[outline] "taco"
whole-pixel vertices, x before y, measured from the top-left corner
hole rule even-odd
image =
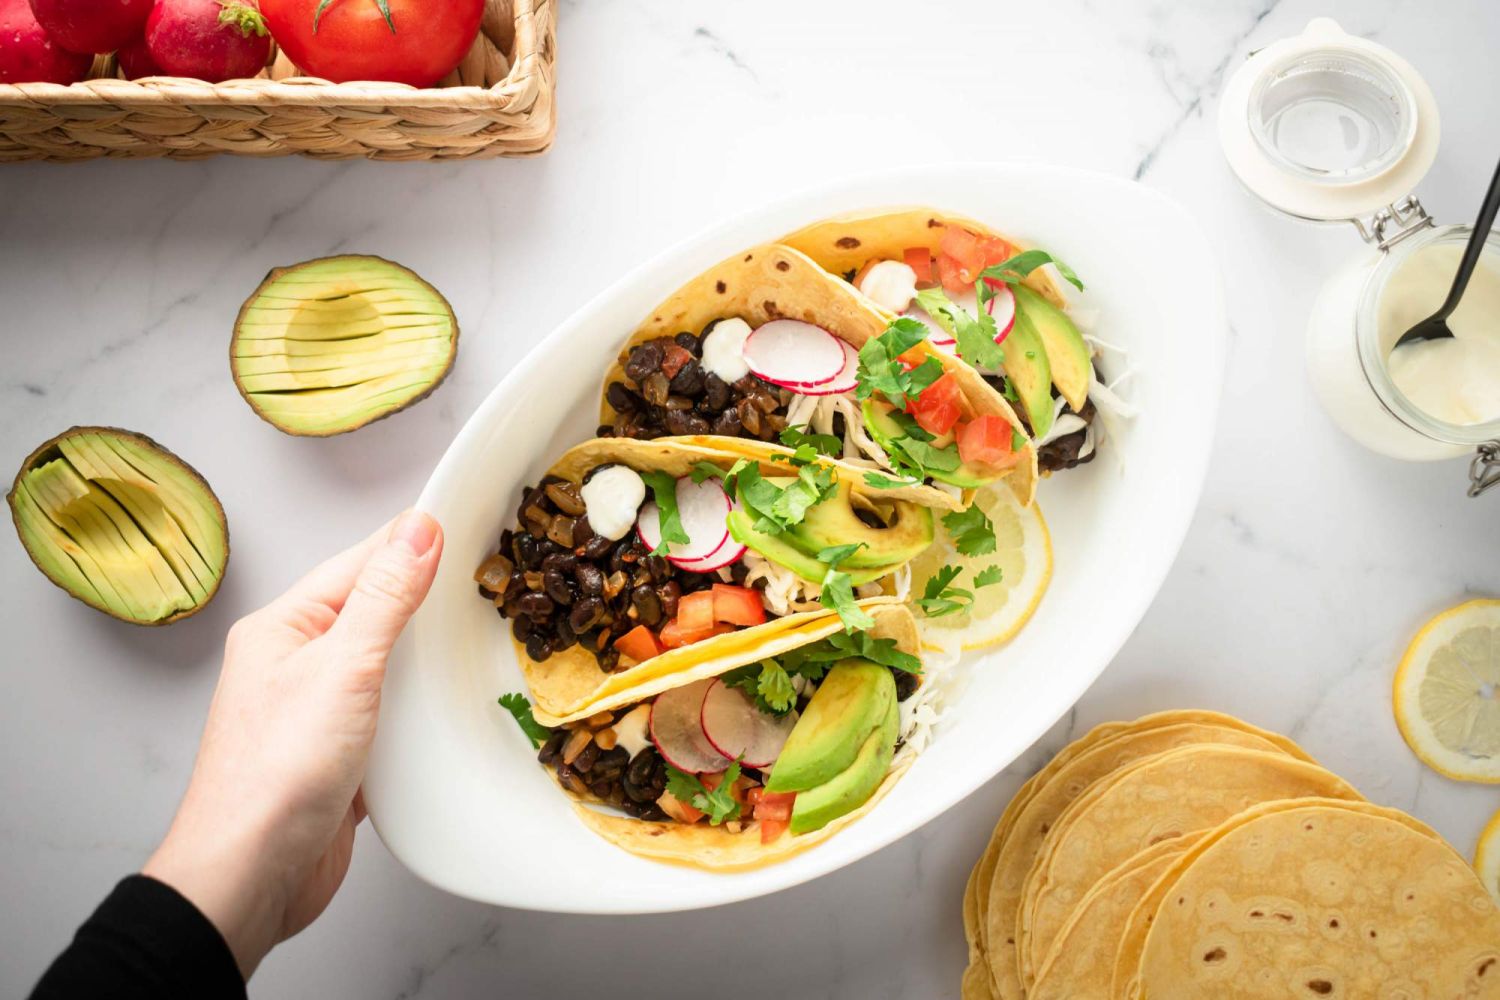
[[[760,456],[807,448],[834,458],[873,485],[922,482],[941,487],[947,509],[961,509],[966,492],[1004,478],[1024,504],[1031,501],[1037,476],[1036,453],[1011,405],[970,367],[926,343],[926,328],[914,323],[892,326],[890,316],[793,248],[770,244],[736,255],[689,282],[656,309],[633,334],[605,378],[599,435],[638,439],[715,437],[713,444]]]
[[[756,459],[673,440],[649,441],[607,438],[587,441],[569,450],[538,483],[525,489],[513,523],[474,575],[482,594],[510,621],[522,669],[542,716],[560,718],[648,680],[750,650],[775,656],[802,626],[830,617],[852,628],[869,627],[869,605],[903,600],[909,580],[905,565],[933,542],[935,489],[920,484],[876,491],[840,465],[823,459]]]
[[[850,215],[813,224],[782,240],[847,282],[888,316],[915,318],[930,330],[928,342],[941,352],[961,355],[990,385],[1013,402],[1037,448],[1040,471],[1047,474],[1091,461],[1102,433],[1098,415],[1128,417],[1133,410],[1115,395],[1100,371],[1100,354],[1115,349],[1082,331],[1068,310],[1068,301],[1044,264],[1056,262],[1058,272],[1082,289],[1072,272],[1048,255],[968,219],[921,207]],[[966,337],[981,326],[980,305],[987,316],[981,323],[1001,348],[980,350]],[[1110,360],[1115,385],[1126,376],[1128,362],[1121,352]]]
[[[549,730],[523,726],[539,748],[538,760],[576,801],[577,814],[590,829],[623,849],[650,858],[718,870],[744,869],[776,862],[823,841],[868,812],[904,772],[920,744],[922,686],[919,632],[910,611],[898,604],[873,608],[870,627],[847,633],[834,615],[803,626],[778,652],[742,646],[735,654],[617,693],[561,719]]]

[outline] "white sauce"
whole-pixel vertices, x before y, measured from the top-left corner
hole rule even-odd
[[[915,271],[905,263],[893,260],[884,260],[872,265],[858,281],[856,286],[861,293],[889,312],[897,314],[903,313],[915,297],[917,280]]]
[[[643,704],[637,706],[614,724],[617,746],[624,748],[632,759],[649,744],[648,727],[650,712],[650,704]]]
[[[727,383],[734,383],[751,371],[743,356],[743,344],[752,331],[748,323],[739,317],[717,321],[703,340],[701,365],[705,370],[711,372]]]
[[[1493,252],[1485,250],[1458,307],[1447,322],[1455,337],[1414,342],[1391,350],[1386,364],[1393,383],[1415,406],[1438,420],[1457,425],[1483,424],[1500,418],[1500,263]],[[1391,345],[1408,329],[1437,310],[1445,300],[1463,252],[1461,244],[1437,244],[1418,249],[1390,278],[1380,298],[1378,318],[1381,345]]]
[[[636,521],[639,509],[645,497],[646,486],[638,473],[624,465],[612,465],[599,470],[581,488],[581,496],[586,506],[589,525],[595,533],[611,540],[620,540],[631,530]]]

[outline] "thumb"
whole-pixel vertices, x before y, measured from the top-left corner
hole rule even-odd
[[[409,510],[397,519],[384,543],[374,550],[360,571],[337,619],[324,637],[354,662],[370,665],[382,664],[401,631],[423,601],[434,579],[442,548],[442,532],[439,523],[424,512]]]

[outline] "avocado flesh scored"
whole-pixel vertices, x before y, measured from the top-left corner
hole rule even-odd
[[[1018,313],[1024,313],[1043,344],[1049,363],[1052,383],[1076,414],[1085,407],[1093,369],[1091,350],[1076,326],[1066,314],[1036,292],[1020,284],[1012,287],[1016,296]]]
[[[129,616],[129,610],[117,593],[96,561],[43,513],[37,501],[24,481],[13,490],[10,499],[18,518],[18,525],[22,540],[32,558],[43,572],[70,593],[97,607],[101,607],[118,616]]]
[[[772,562],[785,568],[807,581],[821,585],[829,570],[829,566],[792,544],[789,533],[777,536],[756,530],[752,517],[745,511],[734,510],[726,517],[726,525],[733,539]],[[895,565],[847,571],[852,585],[857,587],[880,579],[894,571]]]
[[[888,452],[894,449],[894,441],[905,435],[904,429],[889,416],[894,408],[887,404],[879,402],[872,397],[865,400],[862,406],[863,421],[867,430],[876,443]],[[977,488],[997,480],[1003,474],[973,463],[962,462],[955,470],[927,470],[932,479],[965,488]]]
[[[192,544],[212,572],[215,581],[221,578],[228,558],[228,540],[222,512],[206,486],[199,478],[131,438],[107,434],[101,440],[142,477],[156,486],[165,505],[187,534]]]
[[[858,517],[853,506],[853,490],[849,483],[840,481],[835,493],[806,511],[803,520],[788,530],[797,546],[813,553],[830,547],[861,542],[865,546],[844,559],[840,568],[865,568],[900,565],[913,559],[931,545],[934,537],[934,522],[931,510],[908,501],[892,501],[894,520],[885,528],[873,528]]]
[[[896,701],[895,681],[889,669],[859,658],[837,662],[826,674],[803,714],[799,717],[770,773],[768,791],[803,791],[823,785],[851,767],[871,733],[879,728]]]
[[[795,835],[814,831],[862,806],[874,794],[889,771],[899,730],[899,712],[894,698],[888,705],[886,714],[877,729],[869,734],[850,766],[823,784],[798,793],[794,801],[789,829]]]
[[[448,303],[435,290],[402,266],[371,257],[339,257],[314,261],[273,273],[240,312],[230,357],[237,384],[255,410],[280,429],[297,434],[325,435],[351,430],[406,407],[434,388],[451,368],[458,330]]]
[[[1013,327],[1003,344],[1004,352],[1004,372],[1015,389],[1026,412],[1033,437],[1043,438],[1051,429],[1054,419],[1053,403],[1051,393],[1051,371],[1047,352],[1037,331],[1026,313],[1018,309]]]

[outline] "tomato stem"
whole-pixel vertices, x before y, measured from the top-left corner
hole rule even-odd
[[[391,33],[395,35],[396,31],[388,0],[375,0],[376,5],[382,14]],[[313,33],[317,33],[321,17],[325,11],[335,0],[319,0],[319,4],[315,10],[313,26]]]

